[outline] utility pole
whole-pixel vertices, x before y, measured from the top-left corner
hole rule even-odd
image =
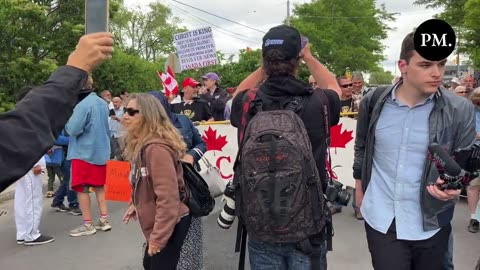
[[[287,0],[287,25],[290,25],[290,0]]]

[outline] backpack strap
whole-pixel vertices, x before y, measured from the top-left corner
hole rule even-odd
[[[321,94],[317,93],[320,91],[314,91],[319,96],[322,101],[322,106],[324,115],[325,127],[325,132],[326,154],[326,166],[328,177],[327,181],[330,181],[330,179],[335,179],[337,178],[331,167],[331,163],[330,144],[331,140],[330,135],[330,125],[329,112],[329,108],[328,104],[329,104],[328,98],[325,93],[321,89]],[[330,209],[327,207],[324,214],[327,215],[326,230],[326,238],[327,250],[329,251],[333,250],[332,245],[333,247],[333,221],[331,215]],[[320,255],[316,251],[312,257],[312,261],[317,261],[318,258],[314,258]]]
[[[332,179],[337,179],[336,175],[333,171],[331,166],[332,162],[331,161],[330,147],[331,141],[330,128],[329,108],[328,104],[329,104],[328,98],[325,93],[321,90],[319,91],[314,91],[315,94],[321,99],[322,103],[322,108],[324,116],[325,129],[325,133],[326,155],[326,166],[328,177]]]

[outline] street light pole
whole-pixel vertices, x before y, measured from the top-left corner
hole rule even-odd
[[[290,0],[287,0],[287,25],[290,25]]]

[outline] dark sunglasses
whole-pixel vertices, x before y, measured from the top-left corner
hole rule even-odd
[[[348,84],[342,85],[340,86],[343,88],[353,87],[353,83]]]
[[[317,83],[315,82],[310,82],[310,85],[313,86],[317,85]]]
[[[127,114],[131,117],[135,116],[136,114],[140,112],[141,111],[131,108],[127,108],[126,111]]]

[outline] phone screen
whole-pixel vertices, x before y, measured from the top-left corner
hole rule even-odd
[[[85,33],[87,34],[99,32],[108,32],[109,12],[109,0],[85,0]]]

